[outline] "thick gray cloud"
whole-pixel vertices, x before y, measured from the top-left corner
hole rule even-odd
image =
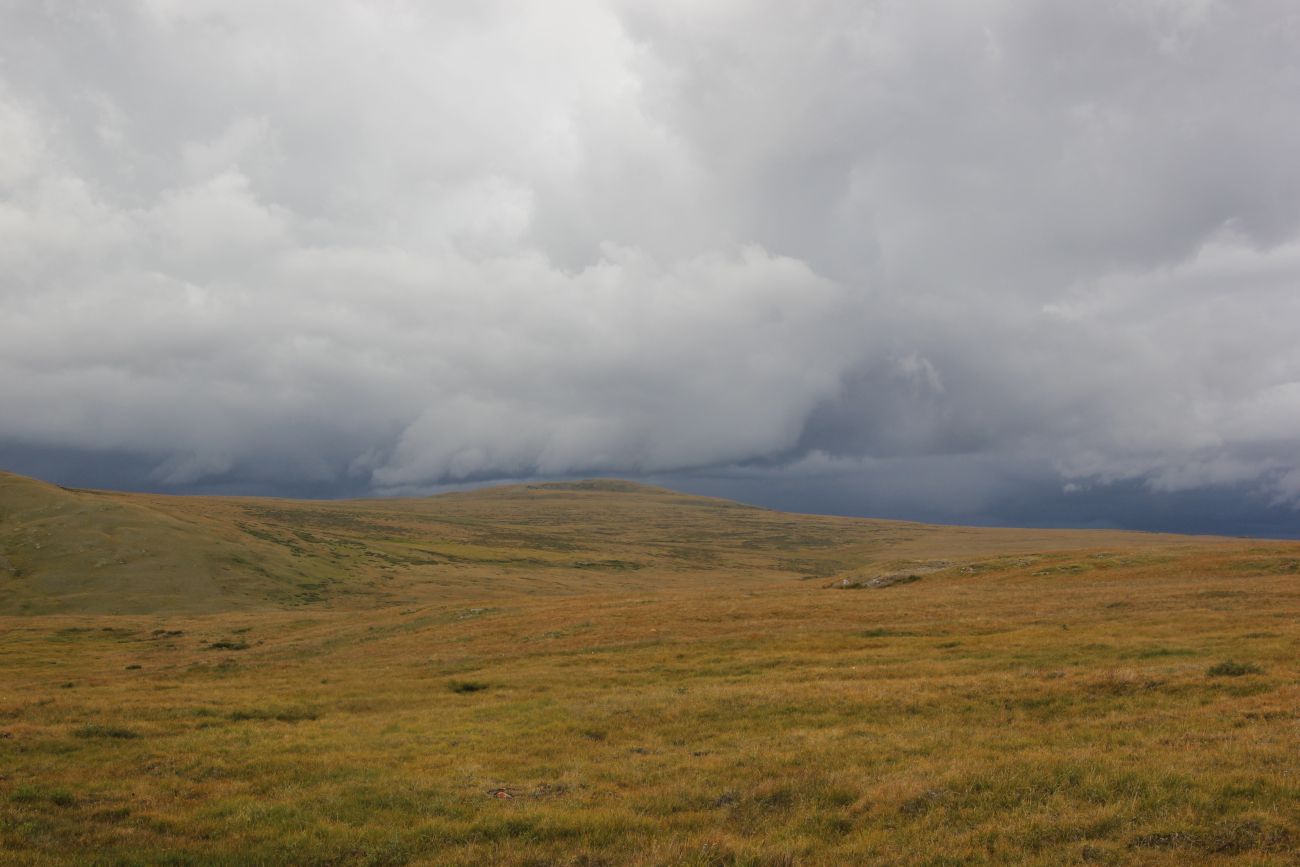
[[[724,480],[748,490],[793,490],[806,508],[847,503],[839,477],[892,488],[857,502],[946,517],[1009,515],[1016,496],[1109,504],[1143,491],[1294,507],[1300,495],[1300,65],[1300,12],[1286,0],[1097,2],[574,2],[507,4],[141,2],[136,5],[32,3],[0,6],[0,455],[62,454],[83,469],[90,454],[132,468],[133,487],[409,492],[470,480],[595,473]]]

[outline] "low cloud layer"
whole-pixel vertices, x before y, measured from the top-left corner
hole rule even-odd
[[[0,450],[12,468],[65,466],[63,482],[95,477],[95,455],[130,487],[336,493],[421,491],[471,481],[598,473],[671,478],[770,499],[817,507],[1010,520],[1015,501],[1096,503],[1096,515],[1061,506],[1070,521],[1127,521],[1133,496],[1290,509],[1300,503],[1300,65],[1300,13],[1288,2],[940,2],[425,4],[148,2],[128,5],[14,3],[0,10]],[[853,500],[842,479],[877,487]]]

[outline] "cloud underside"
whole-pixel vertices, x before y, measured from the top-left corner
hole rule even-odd
[[[1300,30],[1292,4],[1161,0],[1091,3],[940,2],[447,4],[151,2],[122,7],[10,5],[0,23],[0,445],[148,456],[152,484],[180,487],[218,478],[400,492],[468,480],[593,473],[646,475],[734,470],[750,478],[849,473],[882,463],[1032,467],[1033,486],[1076,492],[1133,482],[1162,493],[1243,486],[1275,504],[1300,502],[1300,66]],[[950,497],[941,483],[915,496]]]

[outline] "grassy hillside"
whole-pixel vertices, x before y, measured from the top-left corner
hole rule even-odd
[[[752,588],[806,580],[813,587],[843,579],[853,582],[882,574],[990,569],[998,558],[1021,554],[1046,557],[1044,568],[1072,552],[1116,548],[1128,552],[1185,549],[1205,541],[1149,534],[979,529],[789,514],[624,482],[604,480],[500,487],[421,499],[352,501],[316,501],[166,496],[70,490],[0,473],[0,613],[94,613],[213,612],[273,607],[362,607],[502,595],[642,591],[704,586]]]
[[[519,486],[418,500],[333,503],[90,494],[7,480],[0,529],[17,578],[53,582],[50,600],[31,587],[6,596],[72,613],[0,615],[0,863],[675,865],[1008,864],[1293,864],[1300,847],[1300,544],[1111,533],[1000,531],[790,515],[619,483]],[[107,539],[117,545],[131,614],[101,614],[113,595],[77,569]],[[157,591],[134,561],[188,582],[191,564],[209,562],[208,583],[186,584],[201,600]]]
[[[63,612],[104,613],[143,612],[159,610],[197,612],[225,610],[291,601],[293,579],[303,575],[284,554],[249,542],[211,522],[193,519],[184,509],[157,508],[144,498],[108,493],[68,490],[10,474],[0,474],[0,613],[40,613]]]

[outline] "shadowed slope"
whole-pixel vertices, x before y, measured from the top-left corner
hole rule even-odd
[[[0,613],[139,613],[159,610],[198,613],[290,600],[293,567],[273,552],[257,551],[206,526],[155,508],[129,495],[69,490],[9,474],[0,474]]]

